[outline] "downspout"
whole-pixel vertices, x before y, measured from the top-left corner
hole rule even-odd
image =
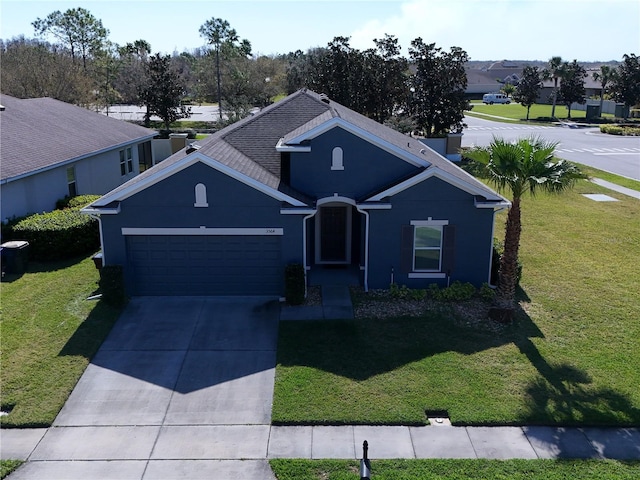
[[[489,262],[488,285],[492,288],[497,288],[497,286],[491,284],[491,277],[493,261],[494,234],[495,230],[495,215],[501,211],[507,209],[505,206],[494,211],[491,234],[491,240],[490,249]]]
[[[90,218],[95,219],[98,221],[99,225],[100,247],[101,247],[102,255],[102,266],[106,265],[104,245],[103,230],[101,220],[101,216],[98,214],[87,214]]]
[[[364,291],[368,293],[368,274],[369,252],[369,213],[365,210],[360,209],[356,204],[356,210],[361,213],[365,216],[365,254],[364,258],[365,262],[364,267]]]
[[[317,210],[313,213],[308,215],[303,218],[302,226],[303,228],[303,259],[304,281],[304,286],[305,288],[304,297],[307,298],[307,283],[308,285],[307,271],[307,220],[315,216],[317,212]]]

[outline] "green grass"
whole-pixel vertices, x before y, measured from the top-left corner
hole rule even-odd
[[[630,480],[638,478],[640,474],[640,462],[630,462],[587,460],[558,461],[554,460],[437,460],[372,460],[371,465],[371,475],[377,480],[468,480],[490,480],[499,479],[522,480],[580,480],[603,479]],[[278,480],[354,480],[359,478],[359,462],[351,460],[299,460],[271,459],[270,464]]]
[[[446,411],[454,424],[640,425],[640,416],[640,292],[640,201],[581,180],[575,190],[562,196],[541,195],[523,200],[523,231],[520,254],[524,267],[521,296],[522,309],[513,325],[496,334],[488,328],[455,326],[454,313],[446,308],[423,317],[356,321],[351,324],[282,322],[280,330],[272,421],[283,424],[424,424],[426,411]],[[583,197],[580,193],[606,193],[622,201],[597,203]],[[504,215],[497,218],[496,235],[502,237]]]
[[[12,472],[18,468],[23,462],[19,460],[0,460],[0,479],[4,479],[6,477]]]
[[[110,330],[120,311],[101,302],[85,300],[97,289],[98,273],[90,257],[75,260],[50,263],[30,263],[27,272],[21,276],[7,276],[2,284],[2,342],[0,384],[2,395],[2,410],[11,410],[9,415],[1,417],[2,427],[39,427],[51,425],[80,376]]]
[[[491,115],[508,118],[517,121],[524,121],[526,118],[527,108],[517,103],[486,105],[482,103],[472,102],[473,108],[471,111],[465,111],[465,115],[469,115],[480,114],[478,116],[485,118],[482,114]],[[531,106],[529,116],[530,120],[534,120],[539,117],[547,119],[551,118],[552,105],[540,104],[535,104]],[[555,114],[557,119],[568,119],[568,109],[563,105],[556,105]],[[571,114],[571,119],[584,119],[586,116],[586,111],[581,111],[572,109]],[[609,114],[604,114],[604,117],[614,117]]]

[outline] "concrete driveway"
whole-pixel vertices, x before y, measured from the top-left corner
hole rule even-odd
[[[248,478],[273,478],[266,460],[237,462],[238,459],[266,459],[274,382],[279,306],[276,300],[263,297],[139,297],[132,300],[80,380],[56,419],[30,457],[27,471],[16,472],[20,478],[57,478],[60,473],[65,478],[161,478],[237,478]],[[208,460],[196,463],[187,460]],[[153,460],[162,460],[161,467]]]

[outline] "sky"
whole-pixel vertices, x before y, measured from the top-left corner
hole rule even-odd
[[[561,56],[564,60],[595,61],[621,60],[624,53],[640,53],[640,0],[301,0],[195,0],[175,1],[153,0],[79,0],[71,2],[64,0],[0,0],[0,37],[5,40],[21,35],[30,38],[35,36],[31,23],[38,18],[43,18],[54,11],[82,7],[90,11],[109,31],[109,40],[122,45],[142,38],[151,44],[152,52],[169,53],[187,51],[206,45],[198,30],[202,24],[213,17],[227,20],[241,38],[250,40],[254,54],[277,54],[327,45],[336,35],[350,37],[350,45],[361,50],[373,47],[373,39],[384,37],[385,33],[396,36],[406,57],[411,40],[418,37],[446,50],[456,45],[467,52],[472,60],[547,60],[553,56]]]

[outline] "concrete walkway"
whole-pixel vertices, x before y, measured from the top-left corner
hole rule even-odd
[[[625,187],[616,184],[608,181],[597,178],[592,178],[591,182],[598,185],[625,195],[630,196],[637,199],[640,199],[640,191],[635,190]]]
[[[279,320],[286,321],[341,320],[349,320],[354,318],[353,308],[348,285],[324,285],[321,287],[322,297],[322,305],[310,306],[282,306]]]

